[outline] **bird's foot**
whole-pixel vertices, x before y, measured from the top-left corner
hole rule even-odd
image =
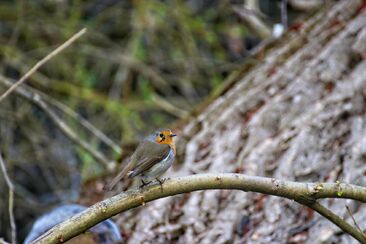
[[[159,183],[161,185],[168,179],[166,178],[161,178],[163,179],[156,178],[156,179]]]
[[[146,182],[141,179],[141,183],[143,184],[140,185],[140,189],[147,185],[148,185],[153,181]]]
[[[155,178],[159,183],[160,184],[161,192],[163,192],[163,183],[167,180],[165,178],[161,179],[157,178]]]

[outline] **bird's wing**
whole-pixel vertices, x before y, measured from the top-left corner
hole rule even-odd
[[[109,191],[113,189],[116,184],[123,178],[124,178],[126,174],[135,168],[137,164],[139,159],[139,154],[140,156],[143,150],[143,149],[146,145],[145,146],[145,141],[141,142],[131,157],[130,161],[127,164],[120,172],[116,177],[114,177],[110,183],[104,186],[104,190],[105,190]]]
[[[112,190],[117,183],[127,174],[127,172],[131,170],[132,166],[131,162],[127,164],[116,177],[112,179],[112,180],[109,184],[105,185],[103,189],[108,191]]]
[[[165,144],[160,144],[146,140],[146,141],[142,142],[134,154],[135,156],[134,160],[136,160],[136,166],[131,170],[132,172],[129,176],[129,177],[133,177],[149,169],[154,165],[159,162],[163,160],[169,155],[170,149],[169,145]]]
[[[106,190],[110,190],[129,172],[133,171],[128,177],[133,177],[152,167],[155,163],[159,162],[167,157],[171,148],[165,144],[160,144],[146,140],[141,142],[137,148],[132,156],[130,161],[112,181],[103,188]]]

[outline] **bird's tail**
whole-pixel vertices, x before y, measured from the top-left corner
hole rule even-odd
[[[121,181],[121,180],[126,174],[126,173],[130,171],[132,167],[132,164],[130,163],[114,178],[113,178],[111,182],[107,184],[102,188],[107,191],[108,191],[112,190],[119,181]]]

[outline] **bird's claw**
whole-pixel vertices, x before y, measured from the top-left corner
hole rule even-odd
[[[142,184],[140,185],[140,189],[147,185],[151,183],[153,181],[145,182],[141,179]]]
[[[168,178],[164,178],[162,179],[156,178],[156,179],[159,183],[161,186],[167,179]]]

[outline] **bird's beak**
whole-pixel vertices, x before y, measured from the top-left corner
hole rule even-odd
[[[178,135],[175,134],[170,134],[170,137],[174,137]]]

